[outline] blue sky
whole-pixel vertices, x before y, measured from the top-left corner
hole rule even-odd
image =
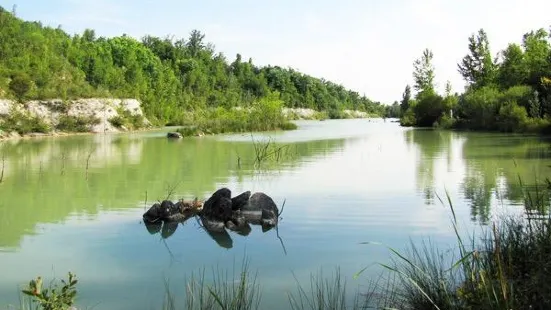
[[[207,41],[214,43],[217,51],[222,51],[231,62],[239,52],[245,60],[251,56],[257,65],[276,65],[294,68],[308,74],[334,81],[378,101],[388,103],[399,100],[406,84],[412,84],[412,64],[426,46],[433,50],[438,88],[442,90],[447,79],[451,81],[455,91],[462,91],[464,84],[457,70],[457,63],[467,52],[467,38],[482,27],[487,31],[494,54],[511,42],[520,42],[524,33],[541,28],[549,29],[551,22],[551,1],[545,0],[464,0],[460,1],[428,0],[333,0],[286,0],[270,1],[248,0],[155,1],[151,0],[90,1],[70,0],[0,0],[0,5],[9,10],[16,4],[18,16],[26,20],[37,20],[54,27],[59,25],[70,33],[82,32],[85,28],[93,28],[100,36],[115,36],[125,33],[139,39],[146,34],[164,37],[168,35],[187,38],[191,29],[198,29],[205,33]]]

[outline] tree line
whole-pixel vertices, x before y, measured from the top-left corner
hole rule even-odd
[[[277,94],[287,108],[308,108],[328,112],[329,116],[338,116],[340,110],[351,109],[381,115],[385,112],[385,106],[333,82],[307,75],[289,68],[274,66],[256,66],[251,59],[245,60],[238,54],[232,62],[221,53],[216,52],[213,44],[205,42],[205,34],[193,29],[188,39],[162,38],[148,35],[138,40],[126,35],[111,38],[99,37],[89,28],[81,34],[69,35],[59,27],[55,28],[44,26],[39,22],[23,21],[0,6],[0,98],[14,98],[19,100],[60,98],[67,99],[94,97],[129,97],[139,99],[146,114],[152,122],[159,124],[181,124],[186,112],[215,108],[246,107],[261,99]]]
[[[438,94],[435,90],[435,72],[432,64],[433,54],[430,49],[425,49],[420,57],[413,64],[414,69],[413,74],[414,81],[413,88],[407,84],[402,96],[400,107],[401,124],[405,126],[436,127],[509,132],[540,132],[549,133],[551,129],[551,54],[550,33],[541,29],[524,34],[521,44],[512,43],[495,55],[491,52],[488,34],[482,29],[470,36],[468,40],[469,53],[457,64],[459,72],[467,83],[463,94],[453,93],[449,81],[443,94]]]

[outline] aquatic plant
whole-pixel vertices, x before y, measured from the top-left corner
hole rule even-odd
[[[330,277],[325,277],[321,269],[317,275],[311,275],[309,288],[302,285],[295,276],[297,284],[296,293],[288,293],[289,304],[291,309],[295,310],[304,309],[331,309],[335,310],[342,309],[365,309],[369,303],[372,295],[368,294],[361,295],[357,290],[351,303],[348,300],[346,282],[341,276],[340,268],[336,268],[334,275]]]
[[[548,259],[551,255],[551,217],[547,215],[534,216],[529,210],[522,216],[509,216],[500,218],[498,222],[484,228],[480,237],[470,234],[466,240],[460,232],[454,209],[448,194],[447,201],[452,217],[452,225],[457,241],[456,247],[450,251],[441,249],[429,242],[424,242],[420,248],[412,242],[404,253],[389,247],[393,255],[392,264],[380,264],[395,276],[394,281],[380,291],[381,295],[379,302],[393,308],[406,309],[549,309],[551,305],[551,284],[548,280],[551,276],[551,263]],[[534,210],[542,210],[542,199],[535,199],[526,193],[525,200]]]
[[[38,304],[42,310],[64,310],[69,307],[73,306],[75,298],[77,294],[76,285],[78,282],[75,275],[70,272],[68,274],[68,281],[61,279],[63,286],[59,290],[58,284],[54,282],[50,284],[49,288],[43,288],[43,280],[40,276],[35,279],[30,281],[27,288],[22,290],[22,293],[31,297],[33,302]]]
[[[260,286],[257,282],[257,274],[251,274],[249,268],[249,261],[243,260],[240,272],[236,276],[235,272],[231,275],[217,268],[212,268],[212,279],[209,283],[204,275],[206,271],[203,267],[198,276],[192,274],[186,286],[186,309],[212,309],[239,310],[260,309],[261,293]],[[165,281],[165,299],[163,303],[162,309],[167,310],[180,309],[176,304],[175,300],[167,281]]]

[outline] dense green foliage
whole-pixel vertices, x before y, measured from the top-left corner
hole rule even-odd
[[[411,99],[411,88],[407,87],[400,105],[402,114],[401,123],[406,126],[418,126],[427,127],[434,126],[481,130],[494,130],[508,132],[548,132],[551,124],[551,45],[548,32],[542,29],[525,34],[521,46],[512,43],[496,57],[492,57],[488,36],[482,28],[476,36],[472,35],[469,39],[469,54],[464,57],[458,65],[458,69],[467,83],[466,91],[462,95],[452,94],[451,87],[446,87],[446,93],[443,97],[434,91],[434,70],[432,64],[432,51],[424,50],[422,57],[414,62],[415,98]]]
[[[239,54],[231,63],[220,53],[216,53],[213,46],[205,42],[205,35],[194,29],[187,40],[146,36],[140,41],[126,35],[111,38],[97,37],[92,29],[78,35],[70,36],[60,28],[45,27],[39,22],[24,22],[0,7],[0,97],[11,97],[19,100],[56,98],[67,99],[89,97],[128,97],[140,100],[146,116],[155,124],[181,124],[185,120],[186,112],[216,108],[248,107],[275,92],[280,93],[284,106],[309,108],[327,111],[339,111],[345,109],[359,110],[380,115],[384,114],[384,106],[332,82],[312,77],[293,70],[270,66],[266,67],[255,66],[251,59],[244,62]]]
[[[287,130],[292,129],[296,129],[296,125],[288,121],[281,112],[282,106],[282,102],[279,98],[279,94],[275,93],[260,100],[254,103],[248,109],[238,108],[229,108],[219,107],[215,109],[209,109],[193,114],[193,118],[187,121],[187,126],[177,130],[184,136],[210,134],[215,134],[229,132],[239,132],[262,131],[281,129]]]

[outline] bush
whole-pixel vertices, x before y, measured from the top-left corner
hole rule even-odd
[[[522,85],[517,86],[513,86],[502,92],[500,96],[500,101],[504,103],[509,102],[516,102],[517,106],[524,107],[528,111],[531,105],[531,101],[533,98],[534,91],[531,86]],[[538,114],[533,116],[539,116]]]
[[[445,115],[440,118],[439,124],[439,128],[446,129],[450,129],[454,127],[455,123],[455,119],[453,119],[450,115],[446,113]]]
[[[123,127],[130,130],[134,130],[142,128],[145,126],[144,119],[143,115],[134,114],[127,110],[122,108],[117,108],[118,115],[113,117],[108,120],[114,127],[119,128]]]
[[[32,84],[32,82],[28,75],[23,73],[17,73],[12,76],[12,77],[11,81],[10,81],[8,86],[15,96],[21,103],[31,88]]]
[[[329,119],[344,119],[351,118],[351,116],[343,112],[345,111],[341,110],[340,110],[336,108],[331,108],[327,111],[327,115]]]
[[[400,119],[400,125],[403,126],[409,127],[411,126],[415,126],[415,115],[412,108],[410,107],[402,116]]]
[[[63,286],[60,291],[55,284],[46,289],[42,289],[42,281],[41,277],[30,281],[27,289],[22,290],[23,293],[34,298],[33,302],[35,302],[39,304],[43,310],[59,310],[66,309],[73,306],[77,292],[75,287],[78,281],[75,275],[69,272],[67,283],[65,280],[61,280]]]
[[[68,132],[88,132],[91,130],[91,126],[96,125],[100,123],[100,119],[92,116],[87,117],[81,116],[74,116],[64,115],[61,116],[57,125],[55,126],[56,130]]]
[[[495,124],[497,113],[498,115],[500,104],[500,92],[496,88],[490,87],[482,87],[480,89],[469,91],[462,95],[458,103],[457,114],[458,118],[462,119],[462,123],[466,127],[473,129],[491,130],[496,128]]]
[[[523,131],[528,120],[526,109],[517,105],[516,101],[508,101],[501,106],[498,115],[497,126],[500,131],[507,132]]]
[[[415,125],[422,127],[429,127],[438,122],[444,111],[444,105],[442,97],[434,93],[427,93],[425,94],[421,94],[416,105],[412,107],[415,115]]]
[[[114,127],[119,128],[120,128],[125,124],[125,120],[119,115],[112,117],[108,120]]]
[[[234,132],[266,131],[279,129],[288,130],[297,129],[296,125],[288,121],[282,114],[282,102],[279,98],[278,94],[274,93],[256,102],[249,109],[239,108],[228,109],[221,107],[211,109],[203,110],[196,112],[191,125],[177,130],[184,136],[203,134],[214,134]]]
[[[4,131],[9,132],[15,131],[22,135],[30,133],[47,133],[51,131],[51,127],[41,118],[35,116],[31,116],[23,113],[14,109],[13,109],[7,117],[3,119],[0,125],[0,129]]]

